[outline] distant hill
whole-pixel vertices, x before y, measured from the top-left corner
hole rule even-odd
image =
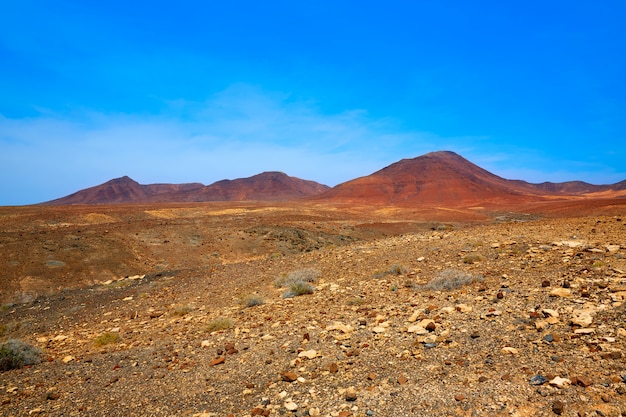
[[[474,204],[478,205],[537,201],[556,196],[577,195],[608,190],[612,186],[596,186],[580,182],[556,184],[552,183],[534,184],[518,180],[508,180],[495,175],[472,163],[454,152],[446,151],[437,151],[412,159],[404,159],[367,176],[359,178],[340,184],[328,191],[312,198],[318,200],[326,200],[383,205],[422,205],[448,207]],[[614,190],[621,184],[615,184]]]
[[[232,201],[279,201],[300,198],[320,193],[329,189],[326,185],[289,176],[280,172],[265,172],[254,176],[233,180],[222,180],[207,186],[200,183],[172,184],[159,184],[141,185],[127,176],[111,180],[105,183],[82,190],[62,198],[43,203],[49,205],[86,204],[152,203],[175,202]]]
[[[185,201],[282,201],[300,198],[322,193],[331,187],[313,181],[305,180],[289,176],[281,172],[265,172],[251,177],[232,180],[222,180],[214,183],[193,194],[193,200],[188,199]]]
[[[534,184],[534,186],[542,190],[552,193],[574,195],[580,195],[603,192],[610,191],[619,191],[626,190],[626,180],[625,180],[618,183],[609,185],[595,185],[580,181],[572,181],[559,183],[545,182],[538,184]]]
[[[437,151],[411,159],[403,159],[369,175],[342,183],[333,188],[318,183],[289,176],[281,172],[265,172],[251,177],[219,181],[207,186],[199,183],[141,185],[127,176],[110,181],[43,204],[55,205],[72,204],[156,203],[169,202],[251,201],[285,201],[303,198],[319,201],[365,204],[407,206],[416,205],[448,207],[483,205],[514,204],[558,198],[607,197],[626,197],[626,180],[612,185],[594,185],[579,181],[534,184],[519,180],[504,179],[472,163],[458,154],[448,151]]]

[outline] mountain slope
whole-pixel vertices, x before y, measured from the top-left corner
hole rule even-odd
[[[287,200],[309,196],[326,191],[329,187],[315,182],[292,177],[280,172],[266,172],[247,178],[219,181],[208,186],[198,183],[174,184],[155,184],[143,185],[138,183],[127,176],[111,180],[103,184],[82,190],[62,198],[43,203],[49,205],[86,204],[152,203],[177,202],[228,201],[274,201]]]
[[[452,206],[473,204],[536,200],[547,196],[547,192],[522,181],[510,181],[488,172],[453,152],[439,151],[411,159],[404,159],[370,175],[346,182],[314,198],[316,199],[379,204],[404,205],[423,204],[421,205]]]
[[[158,184],[142,185],[127,176],[114,179],[100,185],[81,190],[70,195],[44,203],[51,205],[80,204],[108,204],[136,202],[168,201],[166,196],[176,193],[187,193],[196,191],[201,189],[205,186],[199,183],[173,184]]]
[[[585,197],[614,198],[626,196],[626,181],[609,185],[594,185],[579,181],[533,184],[520,180],[510,180],[502,178],[472,163],[454,152],[438,151],[411,159],[403,159],[369,175],[340,184],[331,189],[325,185],[289,176],[281,172],[265,172],[251,177],[219,181],[207,186],[199,183],[142,185],[127,177],[118,178],[107,182],[43,204],[61,205],[66,204],[156,203],[171,202],[236,201],[283,201],[304,198],[319,201],[399,206],[412,206],[417,205],[446,208],[501,205],[503,209],[508,205],[558,198],[581,198]]]
[[[265,172],[251,177],[232,180],[222,180],[205,187],[199,192],[194,194],[194,201],[280,201],[295,199],[318,194],[330,189],[330,187],[318,183],[289,176],[281,172]]]

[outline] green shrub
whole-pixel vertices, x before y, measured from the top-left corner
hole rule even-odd
[[[220,317],[213,320],[207,324],[206,330],[209,332],[224,330],[232,328],[234,325],[234,320],[230,318]]]
[[[41,349],[16,339],[10,339],[1,345],[0,346],[0,371],[7,371],[13,369],[18,369],[22,367],[37,364],[41,361],[40,358],[42,354]]]
[[[466,272],[456,269],[445,269],[438,274],[434,279],[422,287],[422,288],[436,291],[457,289],[465,285],[477,282],[481,282],[484,278],[479,275],[475,276]]]
[[[120,339],[120,335],[118,333],[108,332],[99,336],[95,339],[94,344],[97,346],[102,346],[110,344],[115,343]]]

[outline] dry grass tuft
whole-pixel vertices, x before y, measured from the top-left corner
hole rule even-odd
[[[224,317],[220,317],[215,319],[208,323],[206,329],[208,332],[212,332],[230,329],[234,326],[235,321],[233,319]]]
[[[312,294],[315,290],[315,287],[310,283],[316,282],[320,274],[319,270],[312,268],[303,268],[305,269],[295,270],[284,276],[279,277],[274,283],[278,288],[287,287],[288,289],[283,295],[284,298],[290,298],[297,296],[308,294]]]
[[[432,281],[420,287],[424,289],[436,291],[456,289],[469,284],[483,281],[484,277],[480,275],[475,276],[466,272],[456,269],[451,268],[441,271]]]
[[[190,313],[193,309],[189,306],[185,305],[186,306],[181,306],[177,307],[172,311],[172,315],[181,317],[186,315]]]
[[[251,307],[259,306],[265,304],[265,299],[259,295],[255,294],[252,294],[247,296],[242,299],[241,303],[243,306],[248,308]]]
[[[108,332],[99,336],[95,339],[94,344],[99,347],[118,342],[120,338],[120,336],[118,333]]]

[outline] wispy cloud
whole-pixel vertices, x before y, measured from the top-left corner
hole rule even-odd
[[[106,114],[86,110],[65,114],[46,112],[35,118],[21,119],[0,118],[0,140],[3,150],[0,160],[2,164],[2,204],[32,203],[57,197],[123,175],[128,175],[143,183],[200,181],[206,184],[220,179],[244,177],[268,170],[280,170],[292,175],[333,185],[371,172],[402,157],[409,157],[432,150],[433,135],[400,131],[391,120],[373,120],[365,111],[357,109],[335,114],[322,114],[312,102],[294,100],[287,94],[267,92],[247,85],[236,85],[202,102],[177,101],[165,103],[164,110],[158,114]],[[24,184],[23,190],[11,189],[11,178],[19,177]]]
[[[184,100],[163,101],[162,112],[141,114],[108,113],[80,110],[64,113],[41,109],[38,117],[11,119],[0,115],[0,205],[27,204],[51,200],[126,174],[142,183],[172,182],[200,182],[208,184],[218,180],[246,177],[265,171],[274,170],[331,185],[369,174],[399,159],[414,157],[434,150],[453,150],[486,169],[506,178],[541,182],[579,179],[599,183],[622,180],[624,175],[596,161],[567,161],[556,164],[551,155],[540,150],[498,143],[498,137],[441,137],[434,133],[405,130],[395,120],[372,118],[366,110],[356,109],[330,114],[322,112],[314,102],[294,99],[290,94],[266,91],[250,85],[237,84],[200,102]]]

